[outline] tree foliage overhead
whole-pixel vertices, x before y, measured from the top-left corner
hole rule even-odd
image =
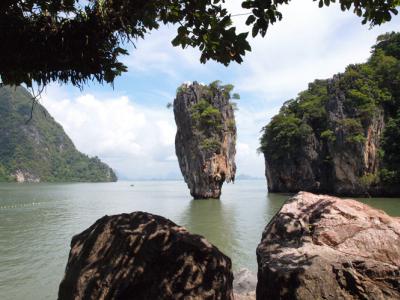
[[[232,61],[242,62],[245,52],[252,50],[247,40],[248,33],[238,33],[232,23],[232,12],[228,12],[224,5],[225,0],[90,0],[86,1],[76,0],[1,0],[0,6],[0,76],[3,83],[17,85],[24,83],[30,87],[34,83],[45,85],[52,81],[69,82],[77,86],[82,86],[89,80],[112,83],[115,77],[126,71],[126,67],[119,60],[120,56],[127,54],[126,42],[142,38],[150,31],[159,28],[160,24],[177,24],[177,34],[171,43],[175,46],[196,47],[201,51],[200,61],[204,63],[211,59],[227,65]],[[284,4],[288,4],[291,0],[245,0],[241,5],[250,12],[246,22],[253,35],[265,35],[269,26],[283,18],[279,9]],[[338,0],[342,10],[352,10],[362,18],[362,22],[374,25],[389,21],[393,15],[398,13],[396,7],[400,5],[400,0]],[[318,2],[320,7],[329,5],[336,0],[313,0]]]
[[[318,2],[319,7],[329,6],[333,3],[338,2],[342,11],[351,10],[358,16],[362,18],[362,24],[370,23],[373,26],[378,25],[391,20],[392,15],[398,15],[398,10],[397,8],[400,4],[400,0],[313,0],[314,2]],[[254,37],[258,34],[265,35],[269,26],[282,19],[283,16],[279,9],[283,4],[289,4],[291,0],[245,0],[242,4],[242,8],[251,9],[252,13],[248,18],[246,22],[247,26],[253,24],[252,33]]]

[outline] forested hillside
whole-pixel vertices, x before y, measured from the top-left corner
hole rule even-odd
[[[5,86],[0,88],[0,181],[55,182],[97,182],[116,181],[116,176],[112,169],[100,161],[97,157],[91,158],[77,150],[71,140],[66,134],[63,129],[40,104],[36,104],[31,120],[32,97],[28,91],[21,87],[13,87]]]
[[[266,174],[270,191],[280,192],[286,191],[295,192],[301,190],[351,195],[373,194],[378,195],[396,195],[400,193],[400,33],[389,33],[379,37],[376,44],[372,49],[372,55],[366,63],[349,65],[343,73],[335,75],[332,79],[316,81],[310,84],[308,90],[301,92],[296,99],[288,100],[280,111],[264,129],[260,150],[264,153],[266,160]]]

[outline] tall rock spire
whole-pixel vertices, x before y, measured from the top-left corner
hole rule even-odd
[[[231,97],[230,93],[233,88],[232,84],[223,86],[216,82],[206,86],[195,82],[191,85],[183,84],[178,90],[174,105],[175,120],[177,125],[177,132],[175,142],[176,151],[181,171],[193,197],[197,199],[206,198],[219,198],[221,194],[221,189],[224,182],[234,181],[236,169],[235,161],[236,127],[234,115],[235,103],[230,101]]]

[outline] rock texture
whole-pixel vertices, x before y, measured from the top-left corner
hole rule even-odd
[[[296,149],[297,155],[289,159],[275,159],[265,153],[266,171],[269,192],[297,192],[303,190],[318,193],[326,193],[340,195],[364,196],[369,195],[385,195],[390,196],[400,194],[400,187],[392,186],[376,186],[366,184],[361,178],[367,174],[376,174],[380,165],[379,150],[382,133],[385,126],[384,113],[382,108],[375,111],[373,118],[365,122],[363,130],[364,141],[358,143],[350,141],[346,138],[352,135],[351,127],[343,126],[344,121],[356,118],[359,113],[347,104],[345,93],[337,85],[341,75],[337,75],[332,79],[328,81],[328,92],[329,98],[325,105],[327,126],[333,134],[331,142],[321,138],[317,132],[313,132],[303,139],[301,145]]]
[[[233,291],[234,289],[234,299],[237,300],[255,300],[256,298],[256,294],[257,276],[249,270],[244,268],[234,274]]]
[[[400,218],[393,218],[381,211],[374,209],[355,200],[345,200],[333,197],[302,192],[287,201],[266,227],[257,250],[258,270],[257,299],[400,299]]]
[[[234,181],[236,169],[235,160],[236,128],[234,116],[234,110],[226,87],[217,85],[207,86],[195,83],[188,85],[184,84],[179,89],[174,104],[174,111],[177,128],[175,146],[180,168],[191,194],[195,198],[220,198],[221,189],[224,182]]]
[[[17,171],[13,174],[11,174],[13,178],[14,178],[16,182],[21,183],[29,182],[30,183],[39,183],[41,179],[34,174],[32,174],[26,171],[16,170]]]
[[[400,143],[396,142],[400,139],[400,97],[398,77],[400,73],[400,34],[393,33],[379,37],[378,42],[373,48],[371,58],[365,64],[349,65],[343,73],[338,74],[327,80],[317,80],[309,84],[308,89],[300,93],[297,98],[287,101],[278,113],[264,129],[260,150],[265,154],[266,174],[269,192],[292,192],[307,191],[317,193],[324,193],[343,196],[400,196]],[[393,66],[386,63],[389,59]]]
[[[62,300],[71,299],[144,299],[233,299],[232,285],[233,277],[231,270],[231,260],[201,236],[191,234],[183,228],[162,217],[142,212],[103,217],[86,230],[72,239],[70,253],[64,277],[60,285],[58,299]]]

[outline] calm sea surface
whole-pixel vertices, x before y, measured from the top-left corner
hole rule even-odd
[[[56,299],[59,282],[61,281],[68,256],[71,237],[85,229],[102,216],[137,211],[144,211],[164,216],[196,233],[201,234],[232,258],[235,270],[245,267],[256,272],[256,262],[255,249],[261,237],[262,230],[288,197],[288,195],[268,194],[265,181],[261,180],[238,181],[234,184],[224,185],[221,201],[211,200],[195,201],[191,199],[185,183],[180,181],[142,182],[126,182],[99,184],[34,184],[30,185],[0,184],[0,300],[39,299]],[[400,199],[376,199],[361,200],[394,216],[400,216]]]

